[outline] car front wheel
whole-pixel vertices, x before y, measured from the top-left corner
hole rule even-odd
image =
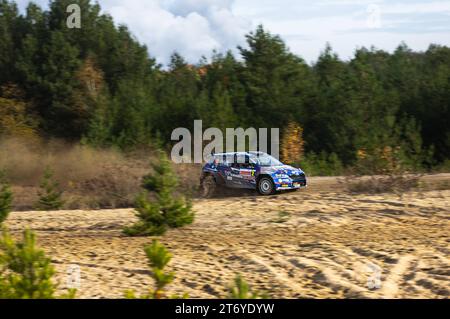
[[[259,181],[257,187],[260,194],[265,196],[273,194],[275,191],[275,186],[271,178],[267,177],[262,177]]]

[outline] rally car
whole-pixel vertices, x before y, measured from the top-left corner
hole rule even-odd
[[[283,164],[275,158],[263,152],[235,152],[229,153],[212,154],[203,168],[200,180],[202,193],[204,197],[210,197],[215,191],[217,186],[223,186],[233,188],[241,188],[257,190],[261,195],[271,195],[278,191],[287,190],[294,190],[306,187],[307,183],[305,174],[300,168],[296,168]]]

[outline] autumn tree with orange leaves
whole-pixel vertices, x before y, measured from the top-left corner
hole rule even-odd
[[[298,163],[302,159],[304,155],[304,149],[303,128],[295,122],[291,121],[287,126],[283,133],[283,136],[281,146],[281,158],[283,162],[290,164]]]

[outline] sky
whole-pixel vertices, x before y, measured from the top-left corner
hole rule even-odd
[[[258,24],[263,24],[266,29],[281,36],[292,52],[300,56],[309,63],[315,62],[328,41],[342,59],[351,59],[356,48],[373,46],[379,49],[393,51],[402,41],[415,50],[425,50],[432,43],[450,46],[450,0],[318,0],[314,1],[294,0],[98,0],[104,12],[112,15],[117,23],[126,24],[139,41],[147,45],[150,55],[157,58],[158,62],[165,64],[169,61],[170,55],[175,51],[181,54],[191,63],[197,63],[202,56],[210,57],[213,50],[224,52],[228,50],[236,51],[237,45],[245,45],[245,34],[255,29]],[[22,10],[27,4],[29,0],[16,0]],[[46,7],[49,0],[34,0],[34,2]]]

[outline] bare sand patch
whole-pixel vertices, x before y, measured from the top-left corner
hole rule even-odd
[[[235,275],[239,272],[254,288],[265,291],[276,298],[448,298],[450,294],[449,232],[450,228],[450,190],[430,190],[406,193],[401,200],[394,194],[368,195],[351,195],[332,189],[337,183],[333,178],[322,178],[308,190],[269,197],[244,196],[195,201],[196,220],[192,226],[170,231],[160,239],[174,255],[170,268],[176,271],[176,281],[169,287],[172,293],[187,292],[193,298],[214,298],[224,296]],[[57,270],[60,287],[64,289],[67,267],[75,263],[81,267],[81,287],[78,292],[78,298],[121,298],[125,290],[134,289],[142,293],[152,284],[142,246],[151,242],[151,238],[128,238],[121,235],[121,228],[135,220],[132,208],[118,210],[39,212],[13,212],[6,224],[15,235],[27,226],[37,233],[39,245],[51,256]],[[381,270],[381,288],[370,290],[367,286],[369,264],[377,265]]]

